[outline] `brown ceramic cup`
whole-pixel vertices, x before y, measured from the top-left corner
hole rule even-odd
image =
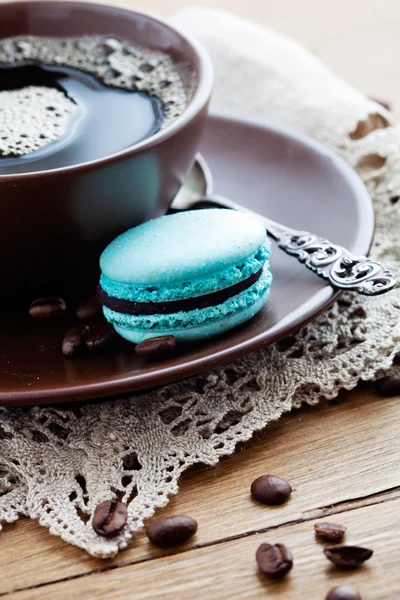
[[[125,150],[107,157],[78,165],[40,172],[0,176],[0,304],[25,303],[36,297],[51,294],[71,298],[93,292],[99,274],[98,261],[101,251],[118,234],[134,225],[165,213],[191,168],[205,123],[212,84],[212,66],[204,49],[168,23],[149,15],[117,7],[91,3],[29,0],[25,2],[0,3],[0,38],[24,34],[48,36],[78,36],[84,34],[112,34],[146,47],[168,53],[175,62],[187,64],[195,82],[194,93],[182,115],[160,132]]]

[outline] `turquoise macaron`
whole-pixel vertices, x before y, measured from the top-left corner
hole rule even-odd
[[[199,340],[220,334],[252,318],[264,305],[269,295],[272,278],[269,268],[270,244],[263,225],[250,215],[226,209],[202,209],[168,215],[150,221],[131,229],[114,239],[104,251],[100,259],[101,277],[98,292],[105,317],[122,337],[136,344],[153,337],[173,335],[178,341]]]

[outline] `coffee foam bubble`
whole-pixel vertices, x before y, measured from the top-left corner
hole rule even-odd
[[[168,55],[133,45],[132,43],[109,36],[84,36],[77,38],[50,38],[31,36],[19,36],[2,40],[0,44],[0,65],[15,66],[26,64],[39,64],[73,68],[93,75],[107,86],[133,91],[144,92],[161,100],[164,112],[161,128],[165,128],[183,113],[194,85],[188,76],[189,70],[183,65],[177,66]],[[73,101],[57,89],[31,86],[16,90],[0,92],[0,157],[20,156],[38,149],[56,140],[64,134],[70,118],[77,108]],[[186,87],[181,79],[180,69],[189,83]]]
[[[17,157],[39,149],[56,140],[65,132],[67,124],[71,115],[77,108],[75,104],[59,90],[45,87],[30,86],[18,90],[0,92],[0,157]]]

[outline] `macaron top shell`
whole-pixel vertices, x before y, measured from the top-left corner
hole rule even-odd
[[[116,238],[104,251],[100,259],[100,266],[104,277],[117,283],[141,286],[162,285],[169,285],[211,275],[216,272],[239,265],[267,244],[265,227],[251,215],[227,209],[205,209],[180,213],[152,220],[129,230]]]

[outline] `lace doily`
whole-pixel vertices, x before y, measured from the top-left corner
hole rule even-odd
[[[98,557],[109,557],[126,547],[131,536],[156,509],[165,505],[170,495],[177,493],[179,476],[194,463],[216,464],[221,456],[233,453],[236,443],[249,439],[254,432],[302,403],[316,404],[321,397],[334,398],[341,388],[352,389],[360,379],[372,380],[394,370],[393,361],[400,348],[400,289],[372,300],[346,294],[328,311],[296,335],[233,363],[188,380],[165,386],[155,391],[104,403],[80,405],[67,409],[53,408],[0,408],[0,512],[1,521],[12,522],[22,514],[36,519],[52,533]],[[309,134],[338,151],[358,170],[368,187],[374,202],[377,220],[376,234],[372,253],[400,276],[400,250],[397,239],[400,217],[400,128],[385,109],[369,101],[334,76],[317,60],[296,44],[276,34],[225,13],[200,9],[186,9],[174,20],[199,37],[210,51],[216,69],[214,106],[270,119]],[[116,497],[128,504],[129,524],[117,538],[108,540],[97,536],[91,526],[91,516],[97,503]]]

